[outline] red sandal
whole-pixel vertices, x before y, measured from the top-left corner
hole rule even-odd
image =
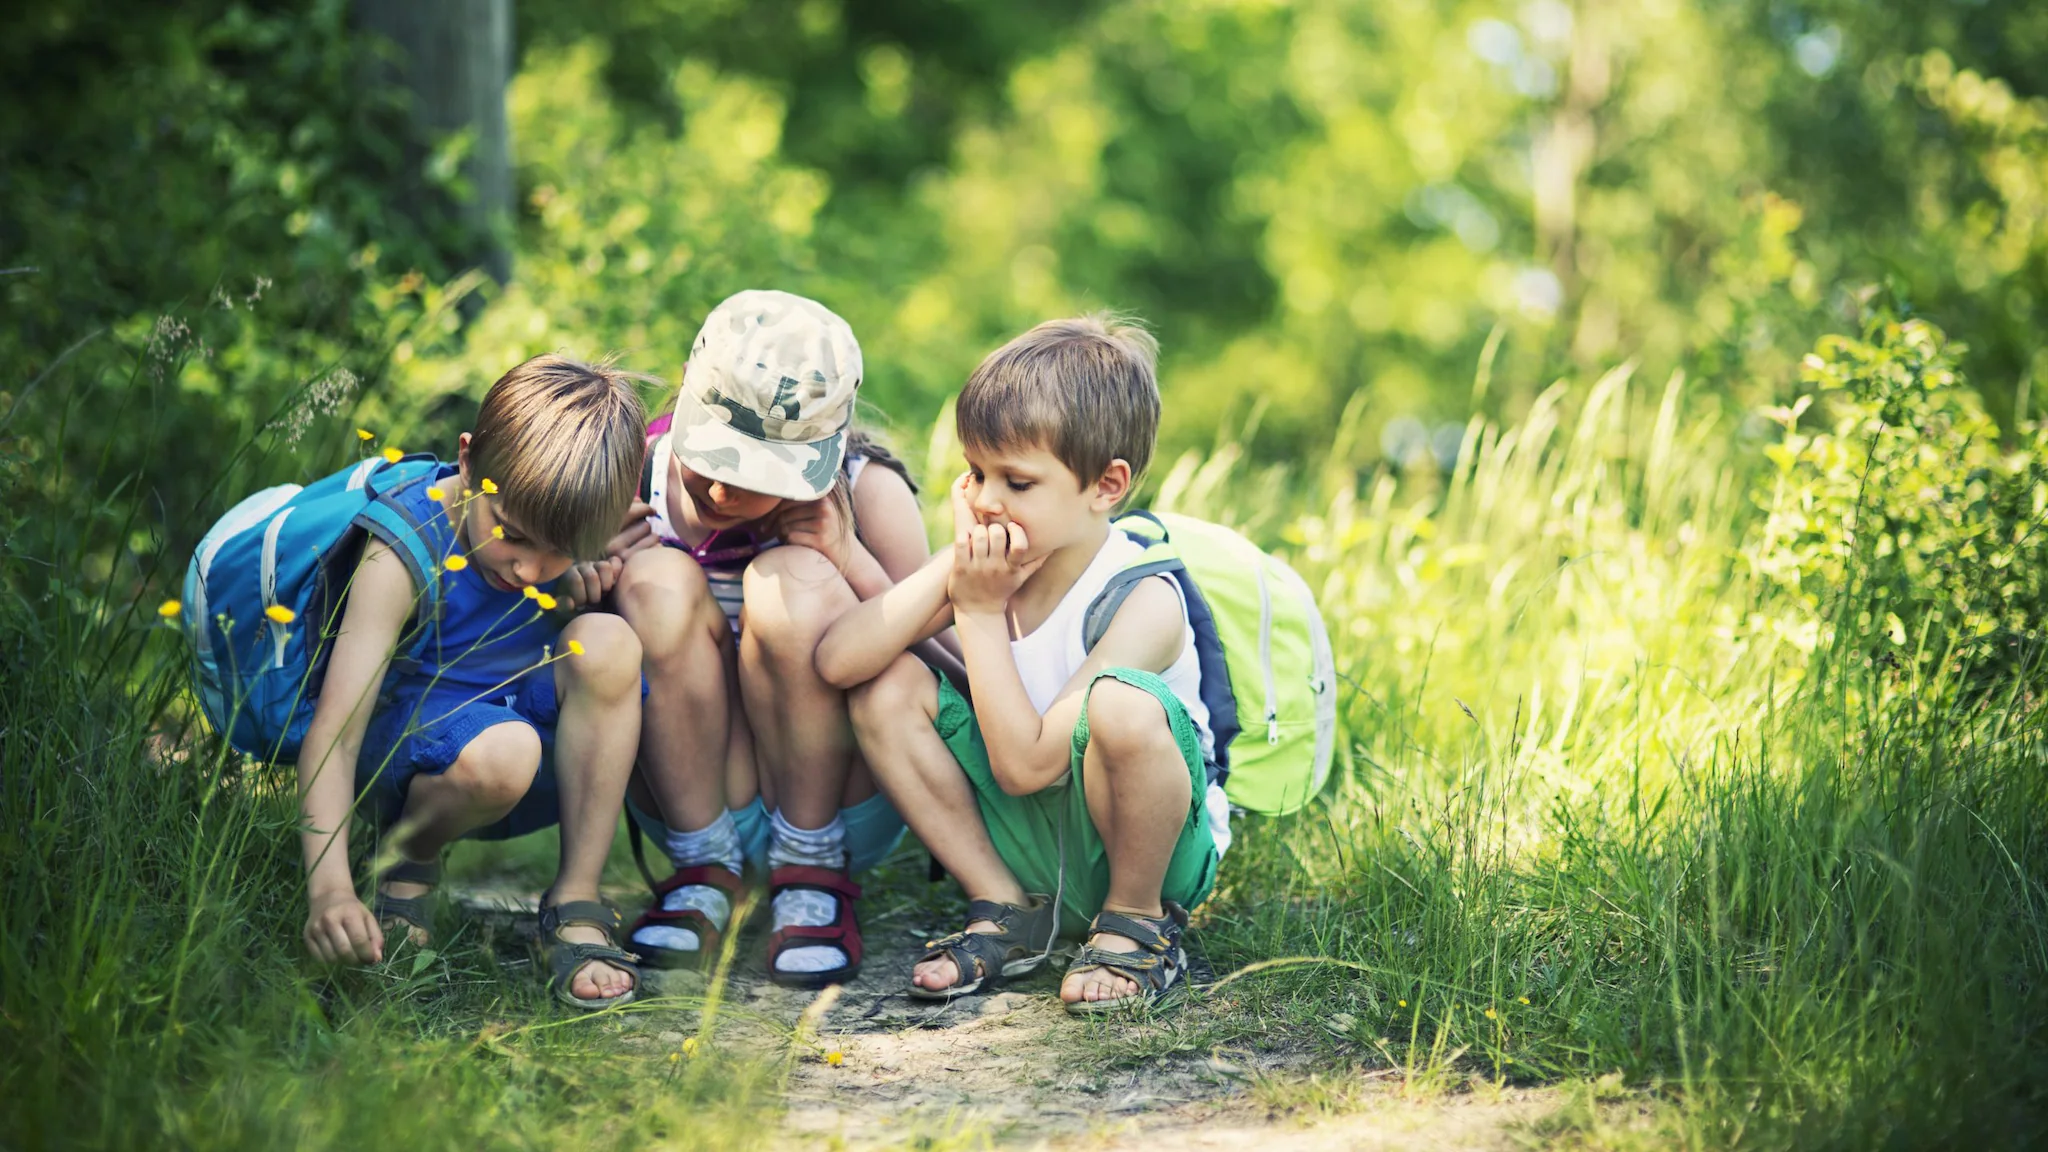
[[[844,872],[812,866],[787,865],[773,869],[769,878],[770,900],[786,889],[810,889],[831,895],[837,900],[838,915],[834,924],[813,926],[790,926],[774,930],[768,944],[768,965],[771,980],[780,986],[811,989],[851,982],[859,973],[863,955],[863,943],[854,905],[863,892]],[[815,972],[784,972],[776,968],[776,960],[786,949],[807,946],[827,946],[840,948],[848,963],[838,968]]]
[[[628,943],[642,958],[643,964],[664,969],[694,967],[716,961],[727,928],[714,924],[708,915],[698,909],[668,910],[663,905],[666,895],[690,884],[712,887],[725,892],[729,902],[728,921],[736,908],[743,890],[741,878],[720,864],[707,864],[678,869],[666,880],[653,886],[654,901],[627,933]],[[698,936],[699,948],[691,950],[663,948],[637,939],[638,933],[647,926],[690,930]]]

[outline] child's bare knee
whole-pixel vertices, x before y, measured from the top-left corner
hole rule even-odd
[[[618,695],[637,690],[643,652],[634,629],[619,615],[592,612],[579,616],[564,629],[558,641],[561,659],[558,668],[569,684],[605,696]]]
[[[748,605],[746,632],[760,641],[763,654],[772,659],[800,660],[807,664],[827,627],[859,600],[829,559],[807,546],[787,545],[767,551],[749,565],[744,576],[744,595]]]
[[[632,625],[648,655],[657,659],[685,648],[689,634],[716,615],[722,628],[723,614],[712,597],[707,577],[693,558],[679,550],[665,547],[644,550],[630,557],[613,594],[622,616]]]
[[[920,661],[905,654],[899,657],[877,677],[850,690],[848,696],[849,712],[857,731],[887,733],[900,728],[906,716],[931,717],[937,713],[937,677]]]
[[[435,786],[452,790],[477,808],[490,810],[509,809],[525,795],[538,772],[543,750],[538,733],[528,724],[509,722],[492,725],[466,744],[453,763],[435,778]]]
[[[1152,693],[1114,679],[1103,678],[1090,687],[1087,708],[1088,738],[1110,766],[1136,762],[1151,762],[1169,754],[1178,762],[1179,750],[1163,705]]]

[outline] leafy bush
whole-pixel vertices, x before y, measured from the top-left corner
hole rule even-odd
[[[1792,404],[1769,412],[1785,431],[1765,452],[1776,468],[1756,496],[1768,518],[1745,552],[1757,573],[1796,593],[1806,610],[1877,662],[1906,668],[1905,686],[1920,690],[1931,672],[1969,669],[1972,683],[2038,662],[2048,616],[2048,425],[2024,425],[2010,448],[1956,368],[1960,348],[1929,322],[1874,315],[1857,336],[1824,336],[1802,366],[1803,391]],[[1823,427],[1808,428],[1807,412],[1818,415]]]

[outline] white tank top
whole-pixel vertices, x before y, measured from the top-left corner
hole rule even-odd
[[[1141,555],[1145,547],[1120,531],[1112,530],[1094,558],[1043,623],[1029,634],[1010,643],[1012,655],[1030,703],[1042,717],[1088,657],[1083,642],[1083,619],[1087,609],[1114,576]],[[1215,751],[1208,710],[1202,699],[1200,666],[1183,598],[1181,605],[1182,639],[1179,655],[1160,676],[1187,709],[1196,726],[1204,762],[1214,763]],[[1203,799],[1219,855],[1229,847],[1228,803],[1221,787],[1211,782]],[[1178,598],[1180,589],[1168,579]]]

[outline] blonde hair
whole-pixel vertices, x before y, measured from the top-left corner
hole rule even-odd
[[[1149,463],[1161,414],[1156,372],[1158,343],[1137,321],[1114,313],[1099,312],[1041,323],[985,357],[970,376],[956,403],[956,431],[963,445],[975,450],[1043,446],[1085,485],[1094,482],[1116,458],[1129,463],[1134,485]]]
[[[579,559],[598,559],[619,527],[637,491],[645,451],[646,413],[633,382],[648,378],[616,369],[609,357],[592,364],[553,354],[533,357],[502,375],[486,393],[473,428],[469,460],[476,483],[489,479],[498,487],[504,513],[543,547]]]

